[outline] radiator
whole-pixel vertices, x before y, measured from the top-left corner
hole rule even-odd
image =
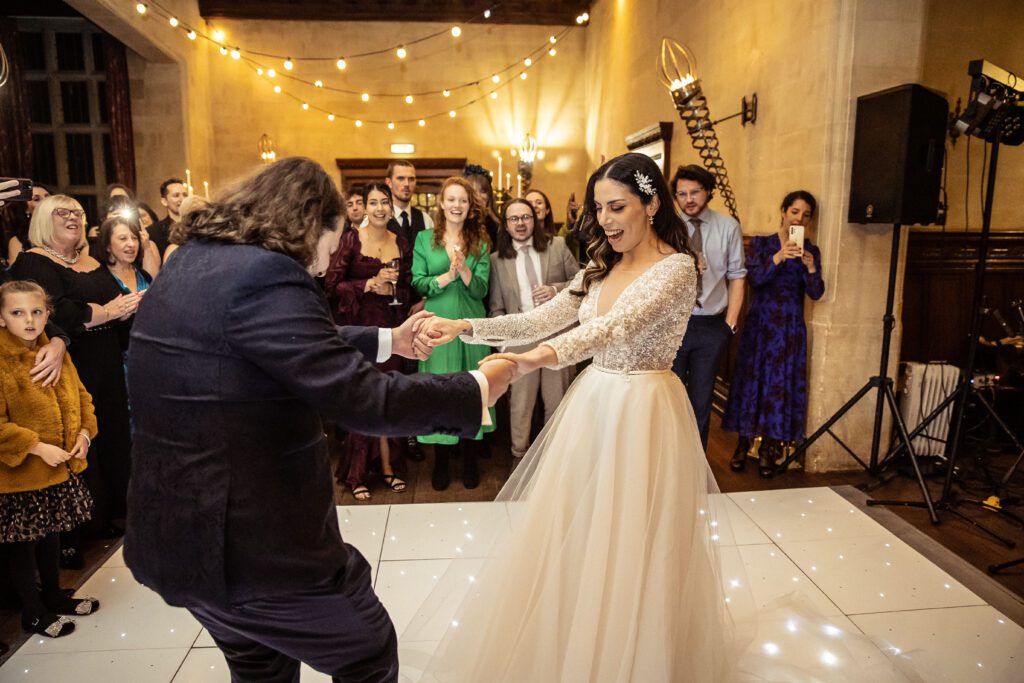
[[[959,370],[954,366],[944,363],[925,363],[909,362],[904,364],[904,387],[900,397],[900,411],[908,430],[912,431],[944,400],[955,391],[959,380]],[[944,456],[945,445],[953,412],[952,402],[912,443],[915,453],[924,456]]]

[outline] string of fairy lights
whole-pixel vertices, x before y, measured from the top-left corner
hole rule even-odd
[[[440,90],[435,89],[415,92],[391,93],[356,90],[330,85],[322,79],[309,80],[296,74],[296,63],[334,61],[338,71],[346,71],[351,60],[391,53],[400,61],[410,60],[408,47],[444,35],[457,39],[463,32],[461,24],[386,48],[343,56],[302,55],[294,56],[262,52],[231,45],[222,29],[214,29],[208,34],[184,23],[158,2],[136,2],[135,9],[140,16],[153,15],[164,19],[172,30],[180,30],[189,41],[204,40],[217,48],[221,55],[245,64],[257,77],[268,81],[274,93],[297,102],[303,111],[318,112],[332,122],[338,120],[352,122],[358,129],[368,124],[382,124],[393,130],[399,125],[413,123],[423,128],[431,119],[456,118],[458,112],[488,98],[497,100],[499,91],[528,78],[528,71],[536,67],[544,59],[553,59],[557,54],[557,44],[576,27],[568,26],[550,36],[544,43],[517,60],[497,70],[489,77],[453,84]],[[285,88],[277,81],[279,77],[292,83],[320,90],[355,96],[364,103],[376,98],[400,98],[408,105],[413,105],[419,97],[438,96],[447,99],[459,91],[490,83],[490,90],[453,107],[422,116],[397,117],[392,119],[361,118],[317,105]],[[491,18],[501,2],[462,23],[469,24]],[[590,18],[585,12],[575,18],[577,25],[585,26]],[[257,58],[281,60],[281,71]]]

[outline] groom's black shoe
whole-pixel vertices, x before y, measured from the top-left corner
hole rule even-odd
[[[437,444],[434,446],[435,456],[435,461],[432,476],[432,486],[435,491],[443,491],[447,489],[450,483],[449,470],[448,463],[451,446]]]

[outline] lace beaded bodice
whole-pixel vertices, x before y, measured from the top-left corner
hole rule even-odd
[[[581,288],[584,271],[580,271],[571,283],[550,301],[528,312],[486,319],[472,319],[473,333],[462,337],[467,343],[525,345],[542,340],[556,351],[558,368],[570,366],[593,356],[595,366],[621,372],[669,370],[676,356],[696,297],[696,272],[692,258],[684,254],[672,254],[650,267],[625,288],[605,315],[596,315],[602,282],[595,283],[583,298],[570,293]],[[578,326],[567,329],[578,321]]]

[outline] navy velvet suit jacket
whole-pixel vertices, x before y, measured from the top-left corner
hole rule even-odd
[[[334,505],[331,473],[321,414],[350,431],[366,434],[401,435],[442,432],[472,437],[479,429],[482,410],[479,384],[467,373],[449,376],[384,374],[372,365],[377,353],[377,328],[335,328],[324,297],[306,269],[287,256],[252,246],[192,240],[177,251],[142,300],[132,330],[128,369],[130,398],[135,427],[124,558],[138,581],[156,590],[170,604],[231,603],[298,590],[335,578],[353,549],[342,542]]]

